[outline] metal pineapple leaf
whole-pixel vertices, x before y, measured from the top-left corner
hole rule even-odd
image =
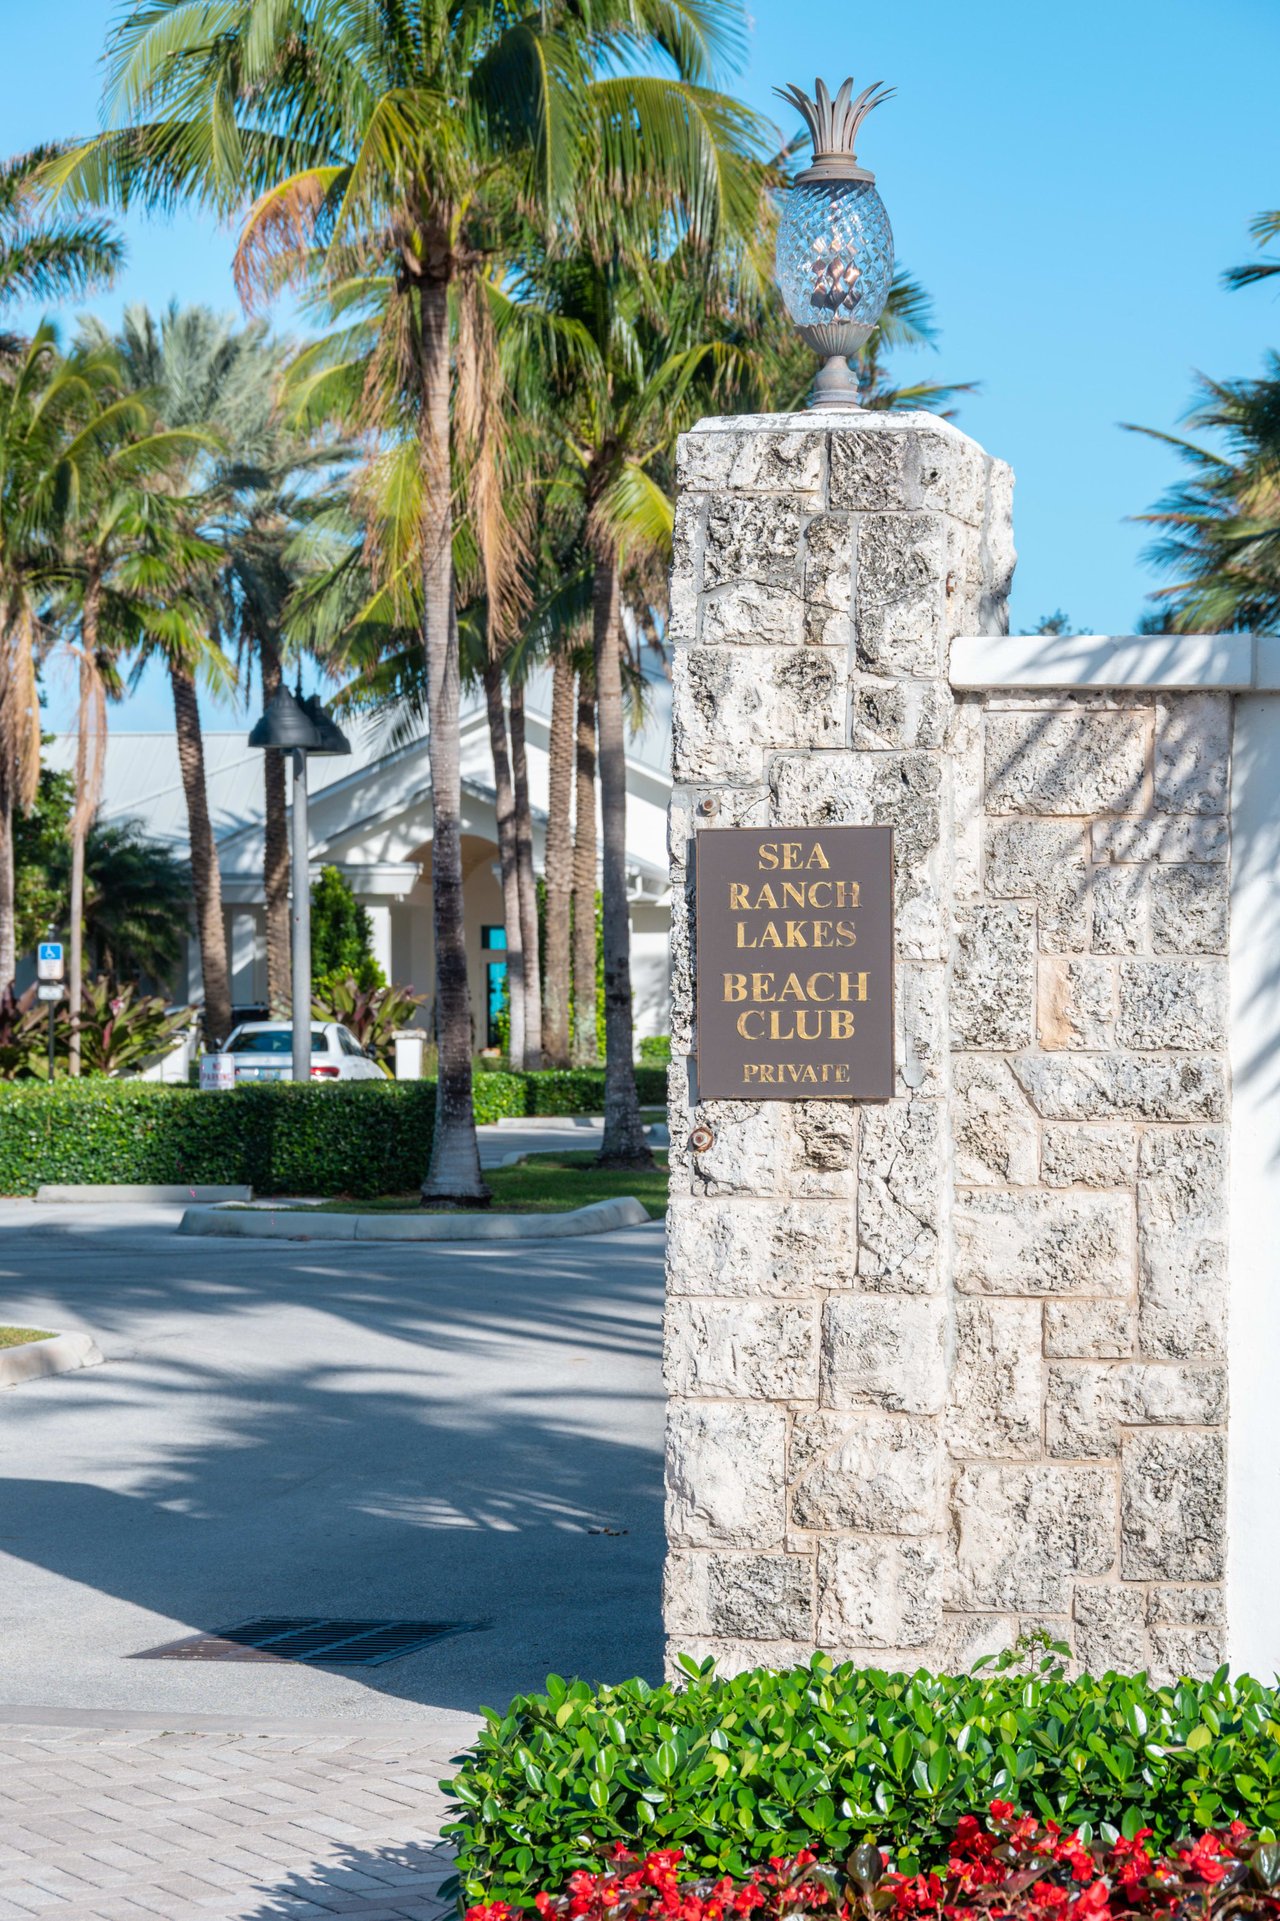
[[[870,112],[892,96],[895,90],[878,82],[870,84],[857,97],[853,97],[853,80],[851,76],[844,80],[833,99],[825,83],[820,79],[816,80],[812,99],[795,85],[774,89],[775,94],[797,108],[806,122],[812,138],[814,160],[847,156],[855,158],[855,144],[861,125]]]

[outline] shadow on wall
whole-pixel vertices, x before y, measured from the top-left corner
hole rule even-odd
[[[152,1280],[108,1234],[95,1237],[95,1278],[77,1278],[73,1236],[40,1236],[48,1261],[26,1267],[24,1293],[93,1325],[111,1361],[113,1330],[128,1330],[120,1363],[26,1402],[12,1465],[41,1463],[48,1476],[4,1483],[4,1551],[24,1561],[146,1609],[178,1625],[138,1637],[123,1653],[270,1613],[489,1623],[384,1666],[344,1672],[385,1696],[467,1710],[541,1684],[550,1670],[597,1680],[660,1674],[661,1401],[658,1368],[662,1238],[642,1230],[604,1251],[595,1243],[521,1268],[517,1250],[424,1256],[414,1249],[340,1268],[303,1249],[255,1249],[241,1261],[184,1255],[179,1274],[154,1261]],[[42,1632],[51,1589],[9,1572],[5,1592],[20,1646],[24,1612]],[[199,1351],[208,1328],[209,1362],[175,1358],[174,1350]]]

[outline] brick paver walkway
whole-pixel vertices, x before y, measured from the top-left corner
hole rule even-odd
[[[457,1747],[415,1732],[361,1731],[357,1722],[349,1734],[192,1733],[0,1725],[0,1921],[155,1921],[156,1917],[200,1916],[203,1921],[301,1921],[340,1916],[366,1921],[433,1921],[446,1910],[438,1891],[450,1868],[438,1838],[444,1803],[437,1785]]]

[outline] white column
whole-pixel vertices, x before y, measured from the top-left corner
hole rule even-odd
[[[393,978],[392,953],[391,904],[378,902],[363,902],[371,922],[373,955],[389,983]]]
[[[1231,818],[1230,1044],[1232,1080],[1229,1360],[1230,1373],[1228,1650],[1231,1666],[1269,1681],[1280,1669],[1280,1447],[1276,1427],[1276,1361],[1280,1353],[1280,1238],[1277,1234],[1277,1197],[1280,1192],[1280,697],[1248,694],[1236,701]]]
[[[257,942],[257,917],[251,910],[237,910],[232,913],[230,931],[231,989],[233,1003],[241,1006],[255,1002],[255,965]]]

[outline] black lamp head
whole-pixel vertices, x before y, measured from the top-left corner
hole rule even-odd
[[[282,685],[248,736],[249,747],[264,749],[299,750],[307,753],[323,751],[319,729],[314,718],[303,703]]]
[[[318,736],[318,745],[309,751],[320,754],[346,755],[352,752],[349,741],[324,708],[318,696],[312,695],[303,698],[301,705],[306,715],[313,725]]]

